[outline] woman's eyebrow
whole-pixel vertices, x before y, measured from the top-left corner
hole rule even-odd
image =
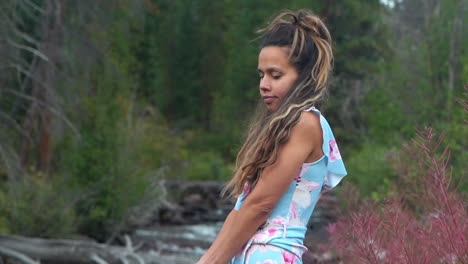
[[[269,67],[268,66],[265,70],[268,72],[274,71],[278,71],[280,72],[282,71],[279,67],[273,66]],[[263,70],[259,68],[257,68],[258,73],[259,72],[263,72]]]

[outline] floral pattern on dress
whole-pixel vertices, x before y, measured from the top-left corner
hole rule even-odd
[[[256,262],[256,264],[280,264],[276,261],[271,259],[267,259],[269,260],[266,260],[262,262]]]
[[[281,233],[280,229],[273,227],[271,227],[267,226],[263,228],[262,231],[256,233],[252,238],[253,241],[256,242],[266,242],[270,240],[272,238],[280,234]]]
[[[295,219],[297,219],[299,216],[298,211],[297,204],[296,202],[292,202],[290,208],[289,212],[290,218]]]
[[[333,162],[341,159],[341,156],[335,139],[331,139],[329,143],[330,149],[329,156],[330,154],[330,161]]]
[[[297,256],[296,255],[292,253],[287,251],[283,251],[282,254],[283,259],[285,263],[289,264],[290,263],[292,264],[293,263],[297,260]]]
[[[289,251],[275,246],[269,245],[254,244],[248,252],[248,256],[245,262],[241,262],[244,264],[302,264],[300,257]],[[269,253],[266,255],[269,257],[265,257],[265,253]]]
[[[301,179],[301,180],[297,185],[293,198],[293,202],[303,207],[303,208],[307,208],[311,203],[312,202],[310,192],[319,188],[320,187],[320,183],[303,179]]]
[[[276,217],[269,220],[267,222],[277,225],[282,225],[287,223],[287,221],[284,217],[280,216],[276,216]]]

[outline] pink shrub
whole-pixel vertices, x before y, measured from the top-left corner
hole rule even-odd
[[[354,199],[337,222],[328,226],[328,230],[331,235],[332,246],[336,248],[344,263],[406,263],[410,264],[427,263],[468,263],[467,221],[468,217],[464,200],[451,183],[451,172],[448,166],[450,154],[448,147],[438,151],[444,135],[436,137],[430,128],[417,132],[417,139],[403,147],[409,159],[401,159],[402,154],[391,162],[400,177],[400,184],[394,190],[394,196],[380,203],[375,202],[369,199],[361,202]],[[348,198],[359,196],[356,188],[347,186]]]

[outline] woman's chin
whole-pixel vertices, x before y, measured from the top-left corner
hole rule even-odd
[[[271,104],[266,104],[266,107],[269,112],[274,112],[277,108],[274,104],[270,103]]]

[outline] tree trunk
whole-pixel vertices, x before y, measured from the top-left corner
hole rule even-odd
[[[55,86],[59,56],[57,52],[62,43],[63,37],[63,23],[64,7],[65,1],[49,0],[45,4],[45,9],[41,25],[44,38],[39,44],[37,48],[40,52],[46,56],[46,59],[37,60],[31,80],[32,86],[32,101],[27,112],[24,125],[27,135],[32,135],[37,132],[37,137],[31,136],[32,142],[25,137],[23,138],[21,158],[23,167],[29,166],[31,154],[36,158],[36,164],[38,169],[45,172],[49,170],[50,164],[52,157],[52,131],[53,121],[51,109],[54,105]],[[37,150],[33,147],[37,145]],[[36,60],[33,60],[33,64]]]
[[[452,29],[450,35],[450,47],[448,63],[448,79],[447,102],[447,114],[448,122],[451,118],[454,92],[456,67],[457,57],[457,38],[460,26],[462,22],[461,19],[463,7],[461,5],[461,1],[458,0],[456,4],[456,9],[452,24]]]

